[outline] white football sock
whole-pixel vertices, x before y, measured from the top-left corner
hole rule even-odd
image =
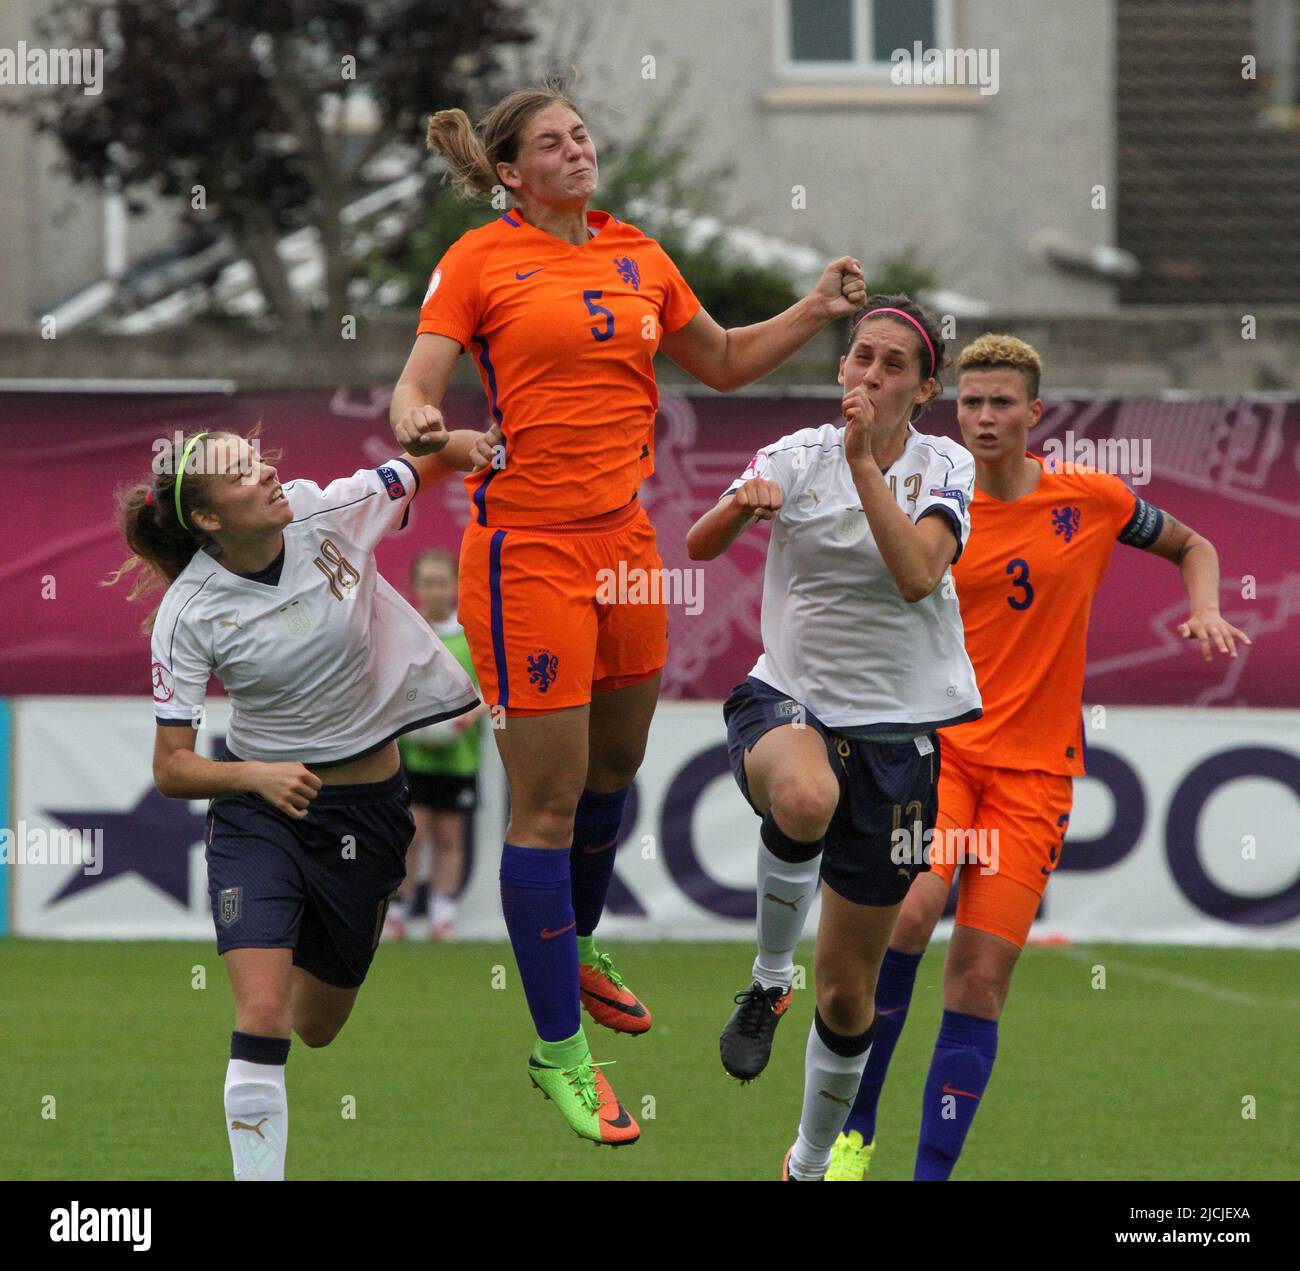
[[[436,926],[446,923],[454,923],[456,919],[457,907],[454,896],[438,893],[432,895],[430,909],[430,922]]]
[[[260,1064],[233,1058],[229,1061],[224,1092],[226,1124],[237,1181],[284,1181],[288,1118],[284,1064]]]
[[[831,1150],[851,1110],[871,1048],[855,1056],[842,1056],[830,1050],[821,1039],[814,1022],[810,1029],[805,1061],[805,1090],[798,1137],[789,1162],[790,1173],[801,1181],[818,1181],[822,1179],[830,1162]]]
[[[815,897],[820,863],[820,854],[808,861],[791,863],[776,857],[761,840],[758,851],[757,886],[758,903],[757,928],[758,955],[753,966],[753,978],[764,988],[779,987],[789,989],[793,976],[793,953],[801,936],[807,913]]]

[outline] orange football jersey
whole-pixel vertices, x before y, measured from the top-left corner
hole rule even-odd
[[[588,211],[588,227],[597,233],[582,245],[573,245],[531,225],[515,210],[457,239],[433,271],[417,330],[453,338],[475,357],[492,415],[503,431],[504,462],[466,477],[479,525],[519,527],[556,524],[602,515],[627,504],[653,469],[653,425],[659,402],[652,363],[662,335],[684,327],[701,305],[659,243],[607,212]]]
[[[1081,709],[1090,611],[1118,536],[1132,526],[1135,516],[1158,517],[1158,513],[1136,497],[1118,477],[1093,470],[1055,471],[1039,456],[1032,456],[1045,468],[1035,491],[1009,504],[976,489],[971,505],[971,536],[953,572],[970,657],[984,705],[981,719],[944,730],[943,742],[974,763],[1077,777],[1085,772]]]

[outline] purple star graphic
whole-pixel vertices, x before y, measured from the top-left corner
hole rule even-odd
[[[187,908],[189,903],[189,848],[206,834],[206,817],[191,810],[189,801],[166,798],[151,786],[131,811],[119,813],[93,809],[62,811],[50,809],[46,813],[71,829],[102,830],[102,871],[92,876],[79,869],[48,904],[52,903],[134,871]]]

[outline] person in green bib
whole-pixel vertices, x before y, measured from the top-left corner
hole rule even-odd
[[[422,848],[427,841],[432,849],[428,914],[430,938],[443,941],[454,935],[457,896],[463,881],[469,817],[478,804],[477,774],[480,766],[481,718],[488,708],[483,704],[454,719],[412,731],[399,739],[399,746],[410,789],[411,810],[417,829],[408,849],[406,877],[388,912],[384,932],[386,939],[404,939],[416,893]],[[457,619],[457,562],[452,554],[443,548],[430,548],[413,561],[410,584],[415,606],[477,686],[467,639]]]

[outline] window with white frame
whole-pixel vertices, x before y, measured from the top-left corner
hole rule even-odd
[[[1261,106],[1278,122],[1296,122],[1300,117],[1300,6],[1296,0],[1252,0],[1252,51],[1257,57],[1256,84]]]
[[[777,34],[776,47],[780,72],[792,75],[874,77],[888,75],[893,50],[904,49],[911,53],[918,41],[924,49],[945,46],[952,38],[952,0],[776,0]]]

